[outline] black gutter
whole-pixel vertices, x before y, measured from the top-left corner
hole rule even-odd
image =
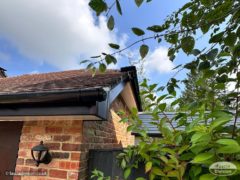
[[[30,104],[51,104],[72,103],[76,104],[87,103],[96,103],[96,100],[100,102],[106,100],[107,96],[107,93],[101,88],[87,88],[89,89],[61,90],[52,91],[32,92],[21,93],[9,94],[0,94],[0,105],[13,105],[13,104],[17,105]]]
[[[131,83],[133,91],[133,92],[135,99],[137,105],[138,111],[142,111],[142,105],[140,95],[139,85],[138,84],[137,71],[135,66],[127,66],[129,67],[125,67],[121,68],[121,72],[128,72],[129,74],[129,79]]]
[[[104,104],[103,111],[107,108],[106,103],[108,99],[108,93],[102,88],[85,88],[87,89],[65,90],[52,91],[44,92],[45,91],[39,92],[34,92],[10,94],[0,94],[0,116],[37,116],[76,115],[92,115],[100,118],[105,121],[106,116],[101,116],[102,112],[98,110],[99,108],[99,103]]]

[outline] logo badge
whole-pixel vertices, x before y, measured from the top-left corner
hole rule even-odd
[[[236,173],[237,169],[236,165],[232,164],[234,163],[228,162],[217,162],[213,163],[209,168],[209,171],[213,174],[217,176],[230,176]]]

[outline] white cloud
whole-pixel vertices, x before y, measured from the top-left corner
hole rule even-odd
[[[146,59],[145,68],[147,73],[152,73],[156,72],[161,73],[168,73],[174,71],[172,70],[174,67],[174,63],[171,61],[169,59],[167,55],[168,53],[168,49],[165,47],[158,47],[146,57]]]
[[[98,22],[96,23],[93,14],[88,5],[89,0],[20,0],[0,0],[0,37],[6,38],[17,47],[20,53],[40,63],[48,63],[60,69],[71,69],[78,68],[80,60],[93,55],[96,55],[102,52],[110,51],[107,44],[110,42],[117,42],[121,44],[125,43],[127,37],[124,36],[117,38],[116,32],[109,32],[106,26],[106,18],[100,17]]]

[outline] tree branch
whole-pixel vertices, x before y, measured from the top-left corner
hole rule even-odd
[[[176,132],[176,130],[171,121],[167,116],[165,112],[162,112],[167,121],[170,125],[174,132],[175,130]]]
[[[145,38],[143,38],[134,42],[126,47],[117,51],[116,51],[110,55],[114,55],[122,52],[139,43],[150,39],[154,39],[168,35],[172,35],[181,33],[188,32],[198,29],[203,26],[212,25],[213,23],[218,21],[218,20],[228,16],[229,15],[236,10],[240,8],[240,6],[238,7],[234,9],[233,9],[226,14],[218,18],[213,20],[208,23],[204,23],[190,29],[188,29],[177,31],[171,31],[166,33],[160,34],[155,34],[154,36],[150,36]]]
[[[238,111],[239,105],[239,81],[238,79],[236,86],[237,86],[237,90],[236,103],[235,115],[234,120],[234,124],[232,134],[232,140],[234,138],[236,129],[236,125],[238,117],[239,109]],[[237,68],[237,72],[235,73],[238,73],[238,66]]]

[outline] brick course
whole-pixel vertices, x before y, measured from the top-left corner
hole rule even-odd
[[[120,117],[115,113],[121,109],[128,110],[121,97],[118,97],[112,105],[110,109],[110,116],[108,121],[60,121],[55,120],[39,121],[26,121],[23,126],[22,133],[20,140],[16,171],[21,172],[44,172],[48,176],[15,176],[14,179],[19,180],[51,180],[64,179],[75,180],[79,179],[82,180],[87,178],[87,166],[89,149],[102,149],[126,147],[127,145],[134,144],[134,138],[130,133],[126,132],[127,125],[125,124],[119,123]],[[38,145],[41,140],[43,140],[44,144],[48,146],[53,159],[48,165],[41,164],[36,168],[31,156],[31,148],[36,145]]]

